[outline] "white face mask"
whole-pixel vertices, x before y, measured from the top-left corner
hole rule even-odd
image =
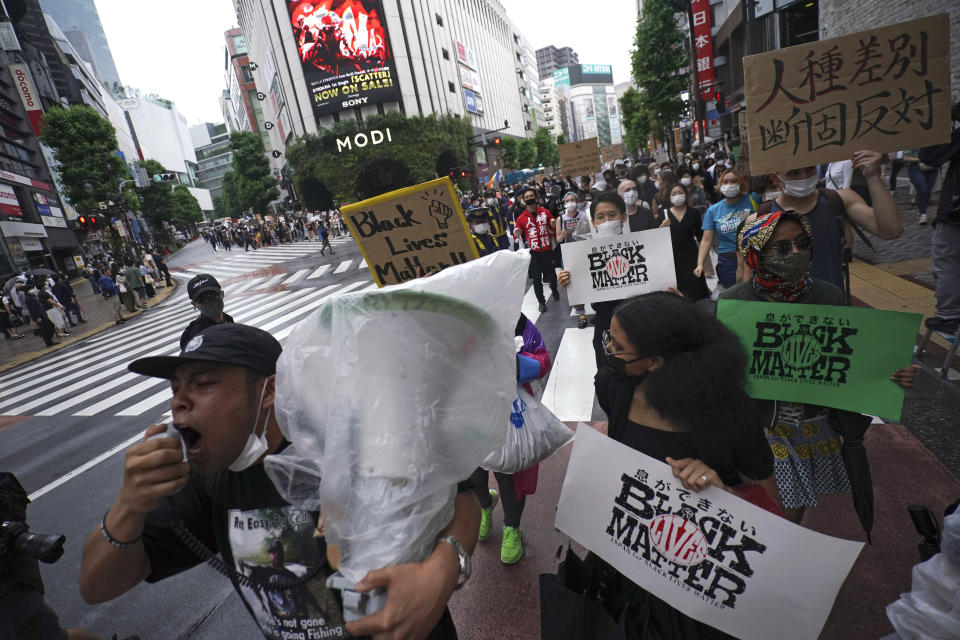
[[[721,192],[725,198],[734,198],[740,194],[740,186],[737,184],[725,184],[720,187]]]
[[[621,234],[623,225],[622,221],[616,220],[618,221],[609,221],[601,223],[596,227],[598,237],[612,237]]]
[[[777,199],[782,195],[782,191],[769,191],[764,194],[764,201],[768,201]]]
[[[681,178],[680,183],[685,186],[690,186],[692,182],[692,178]]]
[[[694,163],[691,165],[693,170],[695,171],[699,170],[700,166],[700,163]]]
[[[574,201],[564,203],[565,211],[569,214],[571,214],[578,209],[578,203]]]
[[[247,441],[243,450],[234,462],[228,467],[230,471],[240,472],[248,468],[257,462],[268,450],[268,446],[266,438],[266,430],[269,419],[270,410],[268,410],[264,424],[263,431],[260,436],[256,435],[260,412],[267,385],[267,381],[265,379],[263,386],[252,431],[249,435]]]
[[[636,190],[631,190],[624,191],[623,198],[624,202],[628,205],[632,205],[636,203],[638,199],[638,194]]]
[[[654,169],[653,173],[655,176],[660,174],[661,169],[657,168],[655,169]]]
[[[678,195],[680,194],[671,196],[671,203],[675,206],[679,207],[685,203],[687,198],[686,195]]]
[[[658,190],[661,188],[662,184],[663,183],[659,180],[656,180],[654,183],[655,188]]]
[[[474,226],[473,230],[475,234],[482,235],[489,233],[489,223],[481,223]]]
[[[595,187],[597,191],[605,191],[607,188],[607,184],[606,182],[601,180],[595,183]]]
[[[806,179],[794,180],[786,180],[778,174],[783,186],[783,192],[792,197],[802,198],[808,196],[817,188],[819,181],[819,177],[815,174]]]
[[[642,185],[647,181],[648,177],[646,175],[642,175],[638,177],[638,182],[641,186]]]

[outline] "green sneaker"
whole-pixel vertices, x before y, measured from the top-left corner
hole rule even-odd
[[[522,535],[518,528],[506,526],[503,531],[503,537],[501,549],[501,560],[503,564],[511,565],[516,563],[521,559],[523,554]]]
[[[492,528],[492,511],[499,501],[499,495],[496,490],[490,489],[489,491],[492,501],[490,507],[488,508],[481,509],[481,521],[477,540],[482,541],[488,538]]]

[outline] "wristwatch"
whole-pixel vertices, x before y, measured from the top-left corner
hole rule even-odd
[[[452,546],[458,555],[459,567],[459,577],[456,589],[458,589],[464,585],[471,575],[471,561],[470,556],[456,538],[449,535],[439,535],[436,542],[446,542]]]

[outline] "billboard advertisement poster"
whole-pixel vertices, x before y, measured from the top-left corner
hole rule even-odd
[[[0,214],[18,217],[23,217],[23,213],[15,192],[11,187],[4,185],[0,185]]]
[[[381,0],[333,0],[329,3],[316,4],[311,0],[289,0],[288,11],[306,83],[316,117],[331,114],[352,107],[384,103],[400,99],[400,90],[394,66],[394,59],[388,38]]]
[[[464,89],[465,102],[467,111],[476,114],[482,114],[483,112],[482,102],[479,95],[468,89]]]

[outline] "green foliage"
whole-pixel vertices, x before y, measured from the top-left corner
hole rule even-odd
[[[111,123],[90,107],[80,105],[69,108],[54,107],[43,115],[40,140],[52,149],[58,165],[57,171],[62,182],[66,199],[80,211],[96,210],[99,202],[116,200],[120,182],[128,176],[128,171],[117,151],[116,133]]]
[[[533,139],[528,138],[521,141],[518,146],[517,155],[517,168],[532,168],[536,166],[537,162],[537,146]]]
[[[451,168],[469,164],[468,140],[473,134],[469,121],[451,116],[408,117],[399,112],[392,112],[367,118],[363,131],[390,129],[392,141],[384,140],[382,144],[359,147],[352,144],[354,134],[360,130],[355,119],[345,119],[328,130],[299,138],[295,144],[287,148],[287,157],[294,169],[294,184],[298,193],[304,193],[305,182],[318,181],[341,203],[355,201],[369,195],[409,185],[397,183],[405,180],[420,183],[448,174]],[[351,148],[338,150],[337,140],[351,139]],[[320,189],[317,185],[308,185],[307,191]]]
[[[558,134],[556,141],[557,145],[567,144],[567,141],[564,135],[560,134],[559,136]]]
[[[186,226],[197,223],[203,220],[203,216],[201,208],[198,201],[189,190],[188,186],[181,184],[176,184],[172,191],[172,197],[174,208],[171,216],[173,223]]]
[[[512,169],[517,168],[518,164],[517,157],[518,148],[519,144],[517,139],[512,137],[503,137],[501,143],[501,163],[503,167]]]
[[[689,58],[683,46],[684,35],[677,25],[674,8],[670,0],[645,0],[641,15],[638,19],[631,60],[633,78],[637,87],[642,90],[639,94],[639,104],[646,113],[653,131],[662,135],[665,140],[672,141],[671,129],[684,115],[686,106],[679,94],[688,88],[688,78],[677,71],[689,63]],[[637,123],[642,126],[642,120]]]
[[[170,183],[158,183],[151,180],[149,186],[140,189],[141,209],[142,214],[155,229],[160,229],[164,221],[173,222],[176,206],[173,199]],[[149,159],[140,163],[150,175],[168,172],[157,160]]]
[[[278,198],[280,194],[276,180],[271,173],[261,137],[256,133],[241,131],[233,131],[230,136],[230,146],[232,153],[232,171],[234,184],[230,198],[236,200],[230,203],[237,208],[238,212],[250,210],[254,213],[267,214],[269,203]]]
[[[557,144],[546,127],[540,127],[537,130],[533,139],[537,149],[537,161],[545,167],[559,167],[559,156],[557,148]]]
[[[634,151],[643,149],[648,146],[648,140],[652,130],[652,124],[649,117],[649,113],[643,106],[640,93],[631,87],[621,96],[619,101],[621,120],[626,133],[624,141],[629,149]]]

